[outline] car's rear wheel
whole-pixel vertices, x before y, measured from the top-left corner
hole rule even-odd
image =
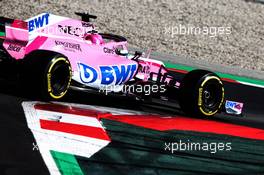
[[[224,87],[222,82],[219,77],[215,74],[211,72],[203,70],[195,70],[188,73],[183,79],[181,83],[179,97],[179,102],[181,107],[183,111],[189,115],[196,116],[209,117],[214,115],[222,110],[222,106],[224,101]]]
[[[71,66],[67,58],[60,54],[54,52],[48,51],[36,51],[29,54],[25,59],[23,63],[22,78],[22,83],[27,89],[25,90],[32,92],[31,94],[38,95],[42,97],[47,100],[58,100],[65,96],[67,92],[71,82],[72,75]]]

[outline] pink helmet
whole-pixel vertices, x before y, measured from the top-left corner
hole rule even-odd
[[[104,41],[101,35],[97,33],[89,33],[85,36],[85,40],[91,41],[92,44],[103,44],[104,42]]]

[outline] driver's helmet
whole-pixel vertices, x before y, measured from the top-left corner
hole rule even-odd
[[[101,35],[97,33],[87,33],[85,36],[85,41],[90,44],[96,44],[97,45],[105,43],[104,42],[104,41]]]

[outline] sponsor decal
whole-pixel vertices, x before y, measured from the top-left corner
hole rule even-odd
[[[134,74],[135,74],[137,69],[137,65],[135,64],[124,65],[116,66],[99,66],[99,71],[98,71],[94,68],[84,64],[80,63],[77,65],[79,66],[80,76],[81,81],[86,84],[88,83],[92,83],[96,81],[100,73],[101,80],[101,84],[104,85],[109,85],[114,83],[117,85],[119,85],[132,78]]]
[[[14,44],[10,44],[7,49],[8,50],[17,52],[21,52],[20,51],[22,47]]]
[[[116,47],[114,46],[111,48],[104,47],[103,50],[105,53],[114,54],[116,54],[116,50],[119,49],[119,50],[123,50],[123,45],[117,45]]]
[[[150,66],[146,65],[144,66],[140,66],[139,68],[139,72],[142,73],[149,74],[150,72]]]
[[[98,76],[98,74],[96,70],[94,68],[84,64],[80,63],[77,65],[79,65],[80,77],[81,81],[84,83],[92,83],[96,81]]]
[[[44,14],[44,15],[37,17],[33,19],[28,22],[28,28],[29,32],[34,31],[34,30],[42,27],[49,24],[49,14]]]
[[[115,54],[115,49],[114,46],[111,50],[111,48],[104,47],[103,50],[105,53]]]
[[[59,31],[63,33],[76,36],[81,37],[83,36],[84,32],[83,28],[70,26],[64,25],[66,26],[58,25]]]
[[[57,46],[64,46],[62,47],[66,50],[73,51],[77,50],[78,51],[82,51],[81,48],[80,44],[73,43],[61,41],[57,41],[56,39],[55,44]]]
[[[202,106],[202,96],[203,88],[199,88],[199,92],[198,101],[198,106]]]
[[[243,106],[244,104],[239,102],[231,101],[226,100],[225,106],[226,110],[227,113],[230,114],[240,115],[242,112]]]
[[[49,72],[48,71],[47,78],[48,92],[51,93],[52,92],[51,83],[51,73]]]

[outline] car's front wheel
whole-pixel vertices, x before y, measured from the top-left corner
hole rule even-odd
[[[194,70],[185,75],[181,83],[180,89],[179,98],[180,105],[183,111],[188,114],[194,116],[198,116],[209,117],[214,115],[222,110],[222,106],[224,101],[224,87],[222,82],[219,77],[215,74],[211,72],[203,70]]]

